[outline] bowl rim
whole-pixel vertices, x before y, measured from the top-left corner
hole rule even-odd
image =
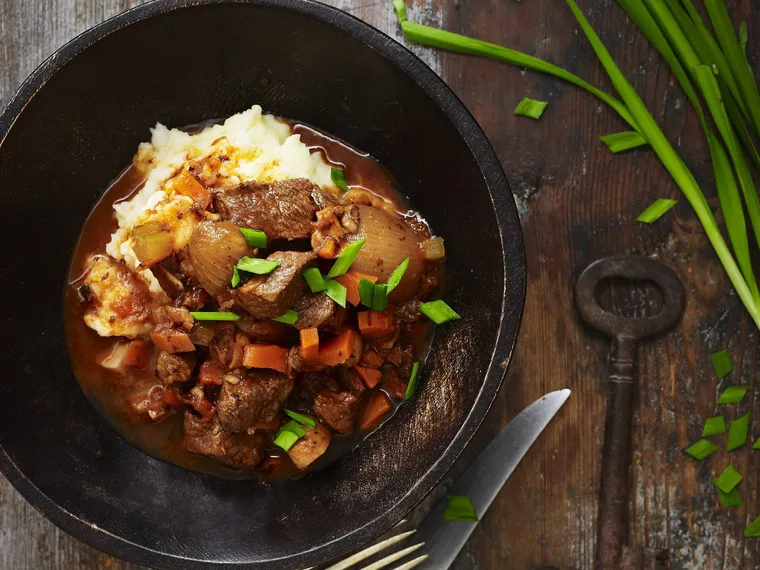
[[[163,568],[201,569],[210,568],[241,569],[259,568],[272,563],[291,563],[296,567],[305,567],[342,556],[388,530],[419,503],[443,478],[481,425],[497,396],[511,361],[524,310],[527,287],[525,251],[519,217],[506,176],[487,137],[470,112],[446,83],[418,57],[397,41],[369,24],[342,10],[313,0],[156,0],[127,10],[81,33],[59,48],[39,65],[15,92],[0,115],[0,150],[15,122],[35,95],[54,74],[79,54],[105,37],[125,27],[149,18],[182,9],[206,5],[246,5],[276,8],[296,12],[333,26],[375,50],[425,92],[445,114],[469,148],[486,182],[496,217],[504,267],[504,283],[499,329],[484,380],[473,405],[456,435],[437,460],[397,503],[363,526],[323,544],[289,557],[267,562],[227,562],[186,558],[162,552],[137,544],[82,520],[50,499],[18,467],[0,445],[0,470],[15,489],[33,506],[54,524],[72,536],[99,550],[134,563]]]

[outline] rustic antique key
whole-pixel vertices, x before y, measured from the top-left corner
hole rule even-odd
[[[636,341],[654,336],[673,326],[680,319],[685,303],[683,287],[673,271],[660,263],[649,258],[634,256],[615,256],[599,260],[590,265],[581,275],[576,286],[576,304],[584,322],[611,337],[611,345],[608,372],[608,393],[601,472],[601,480],[597,526],[597,546],[595,569],[600,570],[640,570],[645,566],[654,567],[654,562],[645,563],[645,554],[639,549],[628,547],[628,509],[630,489],[632,422],[632,405],[636,387]],[[601,281],[617,277],[656,283],[665,298],[662,310],[656,316],[627,318],[604,311],[595,298],[595,290]]]

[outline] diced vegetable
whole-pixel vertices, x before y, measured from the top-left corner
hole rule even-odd
[[[388,296],[389,290],[387,284],[375,284],[373,288],[373,297],[371,309],[374,311],[379,312],[387,310],[388,306]]]
[[[643,212],[635,220],[642,223],[651,224],[656,221],[677,204],[677,200],[659,198],[653,203]]]
[[[168,185],[170,189],[178,193],[189,197],[203,210],[207,209],[211,202],[211,196],[207,189],[191,174],[188,171],[184,170],[179,174],[169,181]]]
[[[733,465],[730,465],[712,482],[721,490],[725,493],[729,493],[741,482],[743,478]]]
[[[317,328],[308,328],[299,330],[300,338],[300,357],[305,361],[309,361],[313,359],[317,356],[319,349],[319,337]]]
[[[253,258],[245,256],[240,259],[236,265],[236,268],[240,271],[244,271],[258,275],[265,275],[270,273],[276,269],[281,263],[281,261],[276,259],[269,259]]]
[[[196,346],[208,346],[213,338],[215,330],[215,325],[211,323],[203,321],[202,319],[196,319],[196,322],[189,334],[192,341]]]
[[[216,297],[226,292],[233,277],[233,270],[238,261],[249,252],[249,247],[244,237],[237,226],[229,222],[219,222],[205,221],[197,224],[194,228],[188,247],[189,255],[199,281],[210,295]]]
[[[748,386],[730,386],[722,393],[717,402],[719,404],[723,405],[738,404],[743,400],[748,390]]]
[[[366,311],[358,313],[358,321],[360,333],[367,338],[382,338],[393,334],[396,330],[396,325],[395,318],[391,310],[387,310],[382,312],[374,311]]]
[[[760,517],[758,517],[748,525],[745,529],[744,534],[745,538],[760,538]]]
[[[348,302],[355,306],[359,305],[361,301],[360,291],[359,287],[360,283],[363,279],[373,283],[377,282],[377,277],[361,273],[353,270],[349,270],[343,275],[336,277],[335,280],[346,288],[346,298]]]
[[[733,363],[730,355],[727,350],[722,350],[711,355],[711,359],[713,364],[714,369],[719,378],[723,378],[733,370]]]
[[[439,325],[449,321],[459,319],[460,317],[455,311],[442,300],[435,300],[420,305],[419,310],[434,322]]]
[[[314,419],[308,416],[288,409],[284,409],[283,412],[288,416],[303,426],[306,426],[312,429],[316,429],[316,423]]]
[[[345,274],[349,269],[359,253],[359,252],[366,242],[366,238],[346,245],[340,254],[332,267],[328,273],[327,277],[334,278]]]
[[[123,365],[123,360],[127,350],[127,343],[121,342],[116,343],[109,349],[100,354],[97,360],[101,366],[109,370],[120,370]]]
[[[303,272],[303,276],[312,292],[317,293],[325,291],[327,287],[324,279],[319,269],[315,267],[310,267]]]
[[[332,167],[330,175],[331,179],[336,186],[343,191],[347,191],[349,188],[345,178],[344,169],[336,168]]]
[[[301,470],[304,470],[327,450],[331,437],[330,432],[321,424],[317,424],[316,429],[308,431],[289,449],[288,454],[296,467]]]
[[[315,252],[318,257],[325,259],[331,259],[335,257],[336,250],[336,246],[335,242],[331,239],[326,239],[319,248]]]
[[[408,268],[410,262],[410,258],[408,256],[405,260],[394,269],[387,281],[387,289],[388,293],[394,290],[400,283],[404,275]]]
[[[299,438],[300,437],[290,430],[281,429],[276,436],[275,441],[274,439],[273,444],[281,448],[286,451],[289,451]]]
[[[477,521],[479,520],[474,507],[470,499],[466,496],[448,495],[448,504],[442,516],[445,520],[460,521]]]
[[[170,256],[173,251],[173,246],[171,233],[167,231],[150,232],[141,233],[134,236],[133,252],[140,262],[140,266],[149,268]]]
[[[278,317],[274,317],[272,320],[286,324],[292,325],[296,323],[298,319],[298,313],[294,310],[291,309],[282,315]]]
[[[192,352],[196,350],[195,346],[187,333],[178,329],[160,326],[156,326],[151,332],[151,338],[155,346],[162,350],[170,353],[187,352]]]
[[[354,368],[361,378],[367,387],[370,389],[374,388],[380,381],[382,377],[382,371],[375,369],[357,365]]]
[[[421,249],[423,258],[428,261],[440,261],[444,259],[446,255],[445,251],[444,242],[441,237],[434,237],[421,242]]]
[[[207,360],[200,366],[198,374],[198,383],[204,386],[221,386],[223,382],[223,378],[226,371],[225,367],[221,364],[212,360]]]
[[[548,105],[548,102],[545,102],[531,99],[526,97],[519,103],[514,112],[514,115],[530,118],[537,120],[539,119]]]
[[[385,362],[382,356],[375,350],[371,349],[364,353],[361,359],[361,363],[363,366],[375,369],[379,369]]]
[[[346,307],[347,290],[344,286],[334,279],[325,279],[325,283],[326,287],[325,294],[340,306],[344,308]]]
[[[695,443],[685,450],[686,453],[697,460],[702,461],[718,450],[719,447],[706,440],[703,439]]]
[[[725,420],[723,416],[715,416],[707,419],[703,430],[702,437],[708,437],[725,433],[726,427]]]
[[[351,355],[354,343],[354,338],[355,332],[351,329],[347,329],[336,337],[320,343],[316,361],[318,364],[329,367],[338,365],[344,363]]]
[[[122,362],[124,365],[139,368],[144,368],[149,364],[152,354],[152,349],[149,344],[142,340],[137,339],[129,342],[123,357]]]
[[[276,370],[283,373],[287,373],[287,360],[288,350],[277,345],[259,344],[249,344],[244,347],[243,366],[250,368],[259,368]]]
[[[412,368],[406,392],[404,398],[403,402],[409,401],[414,395],[416,391],[417,381],[420,366],[419,362],[414,362]]]
[[[374,282],[368,279],[361,279],[359,283],[358,290],[359,296],[362,304],[371,309],[373,307],[375,290],[375,286]]]
[[[642,135],[635,131],[627,131],[623,132],[615,133],[600,137],[601,142],[603,142],[613,154],[619,153],[646,145],[648,144],[646,140]]]
[[[259,230],[244,228],[240,228],[240,232],[242,233],[245,238],[248,245],[252,247],[261,248],[266,248],[268,245],[268,238],[265,232]]]
[[[743,501],[740,493],[738,489],[734,488],[730,493],[724,493],[721,489],[717,489],[721,502],[724,507],[737,507],[743,505]]]
[[[737,449],[743,446],[747,443],[749,430],[750,418],[750,414],[748,413],[734,421],[730,422],[729,431],[727,438],[727,450],[730,451]]]
[[[388,397],[384,392],[379,391],[373,394],[365,409],[360,422],[360,427],[363,429],[369,429],[379,422],[392,408],[392,403]]]
[[[752,447],[753,450],[760,450],[760,438],[758,438],[755,442]]]
[[[240,315],[232,312],[211,312],[201,311],[199,312],[192,312],[190,313],[196,321],[236,321],[241,319]]]

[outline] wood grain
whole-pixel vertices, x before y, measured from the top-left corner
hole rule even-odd
[[[516,471],[455,564],[456,570],[526,569],[536,564],[552,564],[563,570],[592,570],[598,474],[604,412],[604,381],[608,340],[581,325],[573,305],[573,284],[587,264],[609,254],[633,253],[657,257],[677,271],[688,293],[683,321],[672,331],[641,345],[639,361],[640,396],[636,404],[631,537],[634,544],[668,551],[671,568],[683,570],[760,570],[760,542],[742,539],[743,526],[760,514],[760,453],[741,450],[728,456],[722,453],[699,465],[680,451],[700,436],[703,419],[720,411],[729,419],[757,408],[758,331],[751,325],[685,199],[673,212],[651,227],[635,223],[636,216],[657,197],[680,197],[679,191],[650,150],[640,150],[612,157],[598,141],[598,137],[625,128],[614,114],[586,93],[552,79],[495,62],[409,46],[448,81],[483,126],[503,164],[522,213],[529,272],[528,296],[520,338],[507,382],[485,424],[443,485],[452,479],[496,431],[524,407],[547,391],[570,386],[574,395]],[[410,19],[500,43],[546,58],[609,90],[610,84],[563,3],[555,0],[526,0],[522,2],[416,0],[409,6]],[[711,196],[712,176],[698,124],[665,66],[612,0],[582,0],[581,7]],[[140,3],[114,0],[0,0],[0,103],[4,104],[31,70],[65,41],[104,19]],[[96,569],[135,570],[139,567],[103,555],[59,531],[25,502],[4,479],[0,479],[0,569]],[[331,3],[400,38],[389,2],[373,0],[335,0]],[[710,481],[731,460],[746,477],[741,486],[746,506],[729,510],[720,507]],[[760,15],[749,0],[727,2],[736,21],[747,20],[750,31],[750,59],[760,65]],[[716,394],[729,384],[749,384],[751,393],[739,409],[716,410]],[[513,116],[512,111],[524,95],[551,102],[540,122]],[[737,370],[722,381],[713,374],[708,354],[725,347],[732,353]],[[628,302],[647,304],[641,289],[630,289]],[[753,434],[760,435],[760,421],[753,419]],[[421,518],[430,500],[413,515]]]

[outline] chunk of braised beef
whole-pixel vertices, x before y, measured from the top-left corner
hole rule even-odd
[[[359,405],[359,398],[350,392],[346,391],[342,392],[323,391],[317,394],[314,399],[314,408],[315,414],[334,430],[339,433],[348,435],[353,432],[355,420]]]
[[[255,228],[265,232],[270,239],[286,239],[291,240],[311,236],[311,225],[317,211],[317,200],[323,201],[323,191],[307,179],[302,178],[274,182],[270,184],[251,181],[214,193],[214,205],[223,220],[228,220],[241,227]]]
[[[190,412],[186,412],[184,422],[184,444],[187,452],[203,455],[235,468],[254,468],[259,465],[264,457],[264,448],[267,440],[265,436],[257,434],[251,435],[244,433],[234,433],[225,428],[216,417],[207,421]]]
[[[394,367],[387,367],[383,368],[383,375],[380,387],[392,397],[398,400],[403,399],[406,393],[407,387],[407,383],[402,380],[399,375],[399,371]]]
[[[346,317],[346,310],[323,293],[318,293],[314,294],[308,294],[298,299],[292,308],[298,313],[298,319],[294,325],[296,329],[317,328],[334,331],[340,331]]]
[[[246,373],[242,379],[234,383],[225,377],[217,404],[218,417],[224,427],[234,432],[245,431],[252,428],[258,423],[266,423],[272,421],[279,411],[283,403],[293,389],[293,380],[284,374],[269,370],[253,370]]]
[[[406,323],[412,323],[422,319],[422,313],[419,311],[420,301],[416,299],[411,299],[398,305],[395,311],[395,315],[397,322]]]
[[[272,343],[278,343],[286,341],[291,334],[292,329],[285,324],[271,319],[242,319],[234,323],[238,328],[252,339],[263,342]]]
[[[420,278],[420,282],[419,296],[423,298],[438,289],[439,283],[438,279],[433,275],[427,274],[423,274]]]
[[[210,295],[200,286],[196,285],[189,289],[185,290],[174,300],[173,305],[176,307],[180,307],[190,311],[200,311],[205,305],[211,301]]]
[[[174,384],[187,382],[191,379],[196,363],[195,352],[185,353],[171,353],[160,350],[156,359],[155,372],[157,377],[164,386]]]
[[[311,402],[316,394],[325,390],[337,392],[340,391],[340,386],[337,380],[332,376],[324,372],[308,372],[299,376],[296,381],[294,391],[294,395],[298,400]]]
[[[208,360],[203,362],[198,371],[197,382],[202,386],[221,386],[227,368],[215,360]]]
[[[352,368],[344,368],[339,371],[340,382],[342,386],[356,396],[360,396],[366,390],[366,386],[364,382],[357,371]]]
[[[209,351],[212,358],[217,362],[231,370],[242,367],[243,363],[244,348],[246,344],[250,344],[250,339],[231,322],[223,322],[216,325],[214,336],[209,346]]]
[[[280,265],[273,271],[267,275],[255,276],[246,283],[232,292],[233,296],[238,304],[255,318],[271,318],[281,316],[295,304],[304,291],[305,282],[301,275],[304,269],[314,264],[315,256],[312,252],[280,251],[269,255],[267,259],[280,261]]]

